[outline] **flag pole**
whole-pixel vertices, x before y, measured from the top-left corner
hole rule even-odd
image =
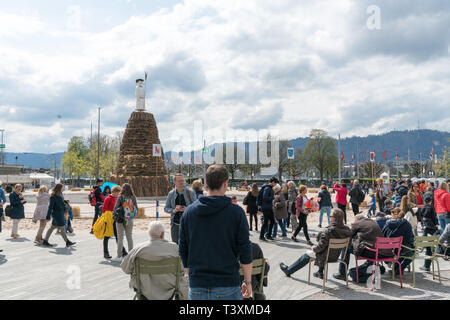
[[[340,137],[340,133],[338,136],[338,162],[339,168],[338,172],[339,178],[339,183],[341,183],[341,152]]]

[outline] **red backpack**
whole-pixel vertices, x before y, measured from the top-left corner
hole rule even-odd
[[[91,191],[88,196],[89,202],[91,206],[96,206],[97,203],[95,193],[95,188],[94,191]]]

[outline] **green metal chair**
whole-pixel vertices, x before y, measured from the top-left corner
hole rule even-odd
[[[415,267],[414,263],[416,259],[431,260],[432,264],[432,272],[433,280],[435,279],[434,270],[434,262],[436,262],[438,269],[439,282],[442,285],[440,274],[440,270],[439,263],[437,257],[437,251],[439,243],[439,236],[418,236],[414,238],[414,245],[416,249],[410,248],[406,246],[402,245],[402,247],[410,250],[414,252],[414,256],[400,256],[400,258],[412,260],[413,283],[413,287],[415,287]],[[425,247],[430,247],[432,252],[431,256],[424,255],[420,254],[423,252],[423,248],[427,248]]]
[[[151,275],[175,274],[176,276],[175,290],[173,296],[175,299],[179,299],[180,295],[179,286],[182,275],[183,270],[181,266],[181,259],[178,257],[171,258],[165,258],[160,260],[154,261],[147,260],[140,258],[136,258],[135,263],[135,273],[132,275],[135,277],[137,286],[137,291],[135,296],[133,300],[139,299],[140,301],[142,293],[141,290],[140,275],[144,274]]]
[[[253,260],[252,265],[252,276],[260,276],[261,278],[258,288],[254,288],[257,290],[252,290],[252,296],[253,300],[255,298],[255,294],[257,294],[261,296],[266,300],[266,296],[263,292],[263,283],[265,278],[268,276],[264,274],[266,263],[265,259],[263,258],[261,259],[257,259]],[[240,268],[240,276],[244,276],[242,268]]]

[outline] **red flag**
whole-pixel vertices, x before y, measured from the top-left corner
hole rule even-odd
[[[341,156],[341,161],[345,160],[344,159],[344,155],[343,150]]]
[[[396,156],[396,161],[398,161],[399,160],[398,153],[397,151]]]
[[[433,160],[434,151],[433,147],[430,152],[430,160]]]
[[[387,151],[384,152],[384,158],[386,162],[387,160]]]

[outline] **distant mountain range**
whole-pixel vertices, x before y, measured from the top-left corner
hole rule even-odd
[[[376,153],[376,161],[384,161],[384,150],[386,150],[387,161],[395,161],[397,150],[400,161],[407,161],[409,152],[409,159],[423,161],[429,159],[430,152],[432,148],[434,153],[441,159],[443,155],[443,148],[450,145],[450,132],[423,129],[421,130],[399,131],[393,131],[379,135],[372,135],[365,137],[353,137],[341,139],[341,146],[344,153],[344,162],[350,162],[353,154],[357,157],[359,162],[366,161],[367,154],[371,151]],[[60,167],[64,153],[49,154],[33,153],[9,153],[5,152],[5,164],[13,164],[24,165],[28,168],[37,169],[43,168],[46,169],[53,168],[55,159],[57,167]],[[304,149],[309,139],[310,138],[298,138],[289,141],[293,147]],[[165,155],[166,160],[170,158],[171,153],[169,150]],[[183,159],[185,163],[188,159]],[[359,152],[356,151],[359,147]]]

